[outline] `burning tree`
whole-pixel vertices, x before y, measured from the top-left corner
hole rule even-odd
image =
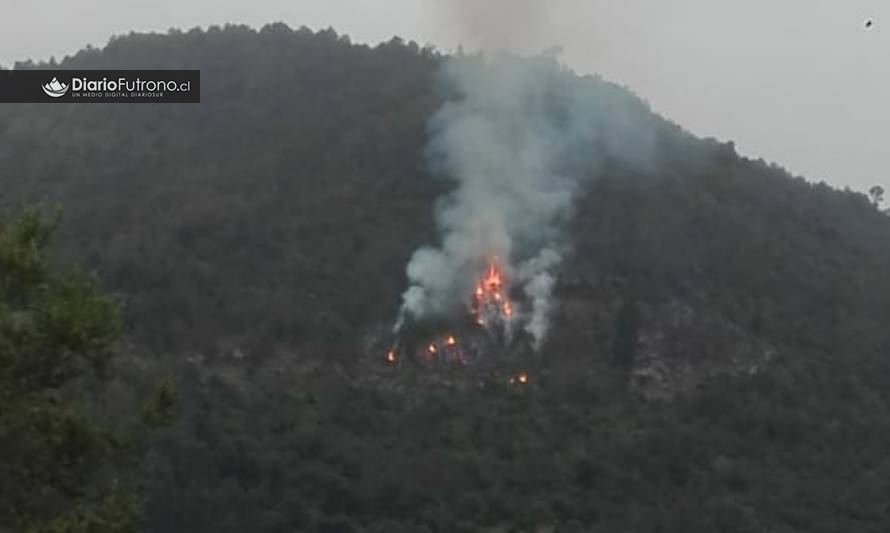
[[[466,364],[472,359],[477,360],[479,353],[508,346],[512,337],[512,329],[514,321],[514,309],[506,279],[497,259],[492,259],[487,264],[484,271],[472,285],[473,289],[469,297],[469,314],[462,319],[442,321],[423,321],[415,324],[408,330],[397,329],[398,338],[386,354],[385,363],[395,366],[403,353],[414,354],[414,360],[427,364],[443,363]],[[454,333],[439,333],[446,328]],[[404,346],[405,353],[399,346]],[[460,341],[457,333],[461,333]]]
[[[457,364],[465,364],[466,362],[463,351],[454,335],[450,334],[438,339],[434,339],[430,341],[427,347],[427,359],[430,363],[439,361]]]
[[[471,312],[478,325],[485,327],[500,325],[504,326],[505,330],[510,323],[513,316],[513,308],[509,296],[504,290],[504,278],[496,260],[492,260],[489,264],[484,275],[476,283],[471,305]]]

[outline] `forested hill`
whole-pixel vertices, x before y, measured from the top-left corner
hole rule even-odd
[[[60,242],[96,271],[110,287],[127,295],[127,313],[136,336],[160,349],[189,348],[212,352],[221,344],[242,345],[268,339],[299,343],[310,340],[340,339],[360,325],[392,315],[403,280],[405,262],[414,244],[432,237],[429,210],[435,186],[423,177],[422,150],[425,140],[425,120],[439,104],[430,87],[438,60],[431,52],[397,41],[374,48],[355,46],[332,31],[316,33],[274,25],[257,32],[241,27],[159,35],[136,35],[115,39],[103,50],[85,50],[61,62],[62,68],[201,68],[203,102],[199,105],[18,106],[2,108],[2,179],[5,199],[48,198],[60,202],[66,215]]]
[[[404,264],[417,244],[435,242],[431,210],[434,197],[449,184],[429,177],[423,158],[426,122],[444,98],[434,84],[441,56],[398,39],[373,47],[355,44],[331,30],[315,33],[278,24],[257,31],[237,26],[114,38],[104,49],[85,49],[59,63],[60,68],[202,69],[201,105],[11,105],[0,107],[0,166],[4,202],[46,198],[64,210],[60,241],[66,252],[97,272],[108,287],[124,296],[130,333],[154,349],[215,351],[235,347],[252,354],[318,343],[345,356],[357,331],[391,319],[404,286]],[[759,312],[768,328],[791,329],[802,339],[823,334],[836,316],[856,316],[870,324],[886,315],[889,223],[862,197],[793,179],[778,168],[737,158],[729,146],[695,139],[664,120],[651,117],[658,134],[658,175],[643,180],[617,167],[579,207],[580,240],[566,278],[587,281],[647,275],[653,298],[673,297],[678,290],[701,296],[744,323]],[[632,113],[650,114],[645,105],[611,84],[592,79],[590,89],[616,101],[629,99]],[[46,64],[17,64],[17,68],[46,68]]]
[[[184,397],[184,416],[157,444],[146,473],[148,531],[202,532],[527,531],[691,531],[888,531],[890,364],[890,220],[863,195],[792,177],[775,165],[738,157],[730,143],[698,139],[654,113],[633,93],[595,77],[584,81],[597,98],[652,127],[656,162],[647,173],[607,160],[601,175],[578,200],[572,221],[572,251],[559,273],[554,326],[530,388],[517,390],[505,386],[464,391],[404,387],[404,377],[365,351],[368,332],[389,329],[405,285],[405,264],[416,246],[437,241],[433,218],[435,199],[453,183],[430,174],[424,158],[428,120],[450,95],[437,88],[444,56],[398,40],[372,47],[353,44],[344,36],[275,24],[257,31],[239,26],[114,38],[104,49],[84,49],[58,65],[70,69],[201,69],[201,105],[0,105],[0,203],[40,200],[64,213],[54,241],[62,258],[82,264],[122,301],[126,335],[141,351],[169,355]],[[332,367],[369,369],[376,386],[332,372],[300,381],[263,372],[263,361],[359,361]],[[200,353],[210,360],[234,353],[253,373],[231,375],[177,362]],[[673,401],[646,403],[627,390]]]

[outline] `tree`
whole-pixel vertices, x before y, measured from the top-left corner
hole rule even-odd
[[[111,300],[98,292],[88,277],[76,271],[56,272],[48,258],[47,245],[54,226],[36,208],[28,208],[11,217],[0,217],[0,530],[33,533],[125,532],[134,530],[139,514],[139,498],[116,477],[112,467],[133,448],[127,434],[98,425],[83,384],[96,376],[102,377],[113,355],[112,344],[118,332],[117,309]],[[171,390],[167,384],[159,390],[157,405],[170,407]],[[145,419],[157,420],[157,411],[153,408],[143,413]]]
[[[869,190],[869,195],[872,202],[875,206],[880,206],[884,199],[884,188],[879,185],[874,185]]]

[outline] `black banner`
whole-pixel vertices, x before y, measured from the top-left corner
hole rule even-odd
[[[57,102],[114,103],[200,103],[200,70],[0,70],[0,103],[52,103]]]

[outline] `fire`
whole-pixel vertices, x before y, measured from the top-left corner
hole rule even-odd
[[[488,290],[490,292],[499,293],[502,282],[501,274],[497,265],[493,260],[489,265],[486,275],[482,281],[482,286],[484,290]]]
[[[473,315],[478,325],[485,326],[510,319],[513,315],[513,308],[508,296],[508,291],[504,291],[504,279],[496,260],[490,261],[484,274],[477,282],[474,290],[471,307]]]
[[[486,328],[493,338],[508,342],[513,332],[513,316],[517,312],[510,300],[510,288],[496,258],[492,258],[473,286],[470,310],[472,319],[481,327]],[[420,357],[429,365],[436,365],[442,363],[451,363],[465,365],[475,357],[478,346],[471,339],[468,343],[460,342],[454,333],[440,333],[417,344],[412,344],[410,355]],[[390,365],[396,365],[400,363],[399,341],[398,340],[386,354],[385,362]],[[528,376],[523,372],[510,378],[510,383],[524,385],[528,383]]]
[[[512,385],[517,385],[524,386],[529,383],[529,377],[526,371],[521,371],[514,376],[510,378],[509,383]]]

